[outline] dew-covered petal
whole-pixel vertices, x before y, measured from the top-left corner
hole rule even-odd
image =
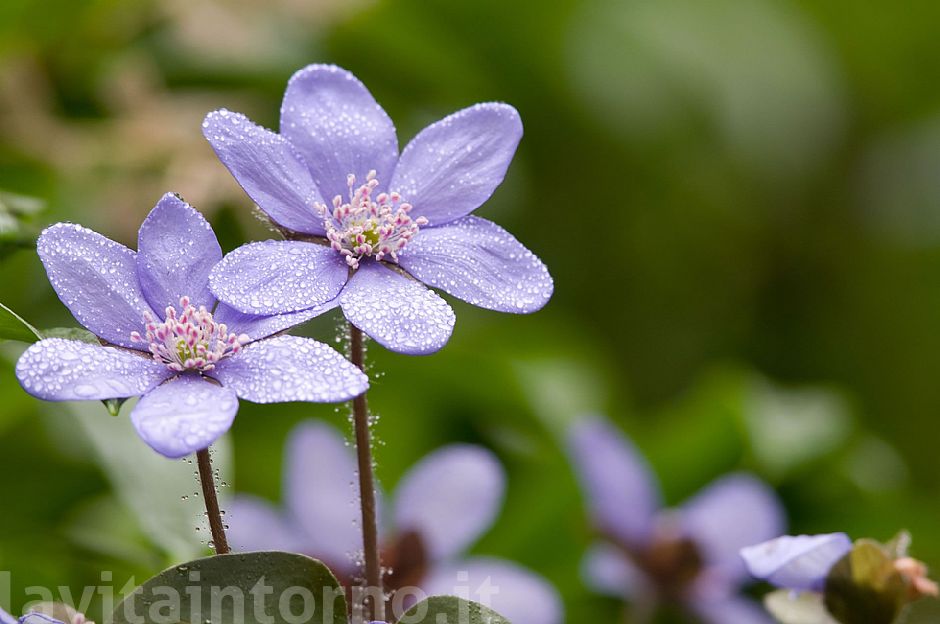
[[[329,203],[335,195],[348,196],[347,175],[354,174],[361,185],[371,169],[375,170],[379,181],[384,185],[388,183],[398,156],[398,141],[393,123],[368,90],[352,73],[333,65],[311,65],[293,74],[284,95],[281,111],[280,133],[299,149],[311,171],[316,185]]]
[[[564,610],[558,592],[542,577],[525,568],[505,560],[488,557],[477,557],[443,564],[431,568],[420,588],[429,595],[454,595],[480,603],[491,608],[514,624],[558,624],[564,621]]]
[[[210,273],[210,289],[221,301],[244,313],[255,315],[271,315],[304,310],[325,304],[336,297],[347,280],[348,268],[341,255],[326,246],[301,241],[263,241],[243,245],[227,255]]]
[[[568,450],[594,522],[600,530],[628,544],[644,545],[653,527],[654,515],[660,506],[660,496],[654,476],[648,464],[632,443],[618,430],[605,420],[591,417],[575,423],[569,431],[567,439]]]
[[[247,335],[251,341],[257,341],[305,322],[338,307],[338,298],[325,304],[304,310],[282,314],[262,316],[243,313],[223,303],[219,303],[213,314],[214,321],[226,324],[229,332],[241,335]]]
[[[743,548],[740,553],[751,575],[781,588],[797,590],[820,590],[824,586],[826,577],[833,566],[852,549],[852,542],[844,532],[818,535],[783,536],[758,544]]]
[[[322,218],[315,211],[314,204],[324,202],[303,159],[293,145],[282,136],[255,124],[243,115],[222,109],[208,114],[203,123],[203,132],[221,161],[253,201],[276,223],[290,230],[321,236],[325,234]]]
[[[477,217],[469,216],[440,227],[422,229],[400,254],[399,264],[420,281],[477,306],[498,311],[516,313],[531,313],[546,305],[553,292],[553,281],[542,261],[505,230],[492,222]]]
[[[739,554],[740,549],[781,534],[785,529],[785,512],[775,493],[767,484],[748,474],[732,474],[717,480],[682,505],[680,520],[684,533],[692,538],[701,550],[708,564],[730,580],[741,580],[746,577],[746,570]]]
[[[250,551],[272,551],[303,552],[305,546],[303,536],[283,515],[268,502],[256,497],[247,495],[239,495],[227,505],[226,520],[228,525],[227,534],[228,540],[234,550],[245,552]]]
[[[212,267],[222,259],[222,251],[210,225],[202,215],[177,196],[168,192],[157,204],[140,227],[138,235],[137,273],[144,296],[154,310],[162,311],[168,306],[179,307],[180,297],[187,296],[196,307],[203,305],[211,310],[217,301],[208,288],[208,276]]]
[[[353,554],[362,548],[361,528],[359,523],[358,492],[356,485],[356,462],[351,449],[337,431],[324,423],[310,420],[299,425],[290,433],[286,452],[284,475],[286,504],[293,521],[305,531],[305,552],[339,566],[349,566]]]
[[[499,103],[482,103],[459,111],[425,128],[403,150],[389,189],[400,192],[403,198],[414,206],[412,216],[427,218],[432,226],[438,226],[467,215],[485,202],[502,182],[522,135],[522,125],[517,111],[510,105]]]
[[[47,228],[40,236],[36,247],[47,272],[50,282],[60,299],[82,325],[98,336],[111,343],[131,348],[140,348],[129,339],[131,332],[143,329],[143,312],[153,313],[141,290],[137,275],[136,254],[129,249],[89,229],[71,223],[60,223]],[[162,313],[154,315],[162,318]]]
[[[65,623],[47,614],[33,611],[25,614],[18,620],[18,624],[65,624]]]
[[[238,400],[234,391],[194,374],[183,374],[159,386],[141,398],[131,413],[131,419],[140,437],[157,452],[169,458],[179,458],[208,447],[229,429],[235,417],[238,407]]]
[[[692,610],[703,620],[704,624],[775,624],[776,620],[760,605],[752,600],[734,596],[729,596],[723,599],[711,601],[696,601],[691,606]]]
[[[586,554],[582,564],[582,575],[587,586],[596,592],[614,597],[631,599],[654,591],[651,581],[642,571],[633,564],[621,549],[609,543],[601,542],[590,547]]]
[[[420,534],[432,560],[444,559],[461,553],[492,525],[500,509],[505,491],[505,473],[493,453],[481,447],[469,445],[451,445],[430,454],[409,470],[398,487],[395,500],[395,521],[398,532],[414,531]]]
[[[336,402],[345,401],[359,395],[368,388],[368,377],[334,349],[313,339],[286,335],[280,335],[249,344],[234,355],[219,362],[209,374],[227,387],[233,389],[240,398],[257,403],[268,403],[298,401],[319,402]]]
[[[16,375],[24,390],[35,397],[45,400],[56,401],[126,398],[142,394],[168,377],[171,371],[145,356],[111,347],[105,347],[80,341],[57,338],[49,338],[33,344],[20,356],[16,366]]]
[[[364,261],[340,294],[340,304],[347,320],[385,347],[393,351],[414,355],[429,354],[441,349],[447,342],[453,330],[455,315],[448,303],[419,282],[372,261]]]

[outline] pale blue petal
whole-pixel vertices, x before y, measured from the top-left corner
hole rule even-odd
[[[111,347],[106,347],[79,341],[51,337],[32,344],[19,359],[16,366],[17,377],[25,391],[38,398],[51,401],[88,400],[132,397],[143,394],[167,378],[171,373],[165,366],[154,361],[148,356]]]
[[[131,413],[131,420],[141,438],[158,453],[170,458],[179,458],[208,447],[230,429],[238,408],[238,400],[234,391],[220,386],[196,374],[187,373],[166,382],[142,397]]]
[[[204,306],[211,311],[217,301],[208,288],[208,276],[212,267],[222,259],[222,252],[212,228],[202,215],[174,194],[168,192],[157,204],[140,227],[138,235],[137,274],[145,297],[154,310],[162,312],[168,306],[179,308],[180,297],[187,296],[196,307]]]
[[[553,281],[544,264],[509,233],[492,222],[470,215],[441,227],[422,229],[400,254],[399,264],[418,280],[479,307],[510,313],[528,313],[536,311],[546,304],[553,292]]]
[[[227,505],[226,521],[228,525],[227,538],[233,549],[244,552],[251,551],[271,551],[304,552],[305,546],[303,534],[284,518],[280,512],[269,503],[259,498],[246,495],[239,495]]]
[[[229,332],[241,335],[246,334],[251,341],[257,341],[305,322],[338,307],[339,303],[337,298],[323,305],[295,312],[264,316],[260,316],[243,313],[223,303],[219,303],[213,315],[216,322],[226,324]]]
[[[819,535],[784,536],[741,549],[741,554],[749,572],[755,577],[766,581],[778,587],[796,590],[821,590],[832,567],[852,549],[852,542],[845,533],[832,533]]]
[[[363,261],[340,295],[340,304],[347,320],[389,350],[412,355],[420,355],[432,353],[442,348],[447,342],[452,332],[455,321],[454,312],[446,302],[419,282],[372,261]]]
[[[485,202],[502,182],[522,135],[522,125],[517,111],[510,105],[499,103],[482,103],[459,111],[425,128],[405,147],[388,189],[400,192],[404,200],[413,205],[412,216],[427,218],[432,226],[438,226],[467,215]]]

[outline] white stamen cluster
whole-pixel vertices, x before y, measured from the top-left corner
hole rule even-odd
[[[180,298],[180,313],[172,306],[166,307],[165,320],[161,322],[148,312],[144,312],[145,336],[134,330],[130,337],[133,342],[149,343],[149,350],[155,361],[165,364],[169,369],[179,372],[187,370],[204,371],[212,370],[217,362],[238,352],[250,339],[246,334],[229,333],[225,323],[217,324],[213,319],[213,315],[203,305],[196,309],[191,303],[189,297]]]
[[[333,249],[344,255],[347,263],[352,268],[356,270],[362,257],[371,256],[380,261],[387,257],[394,261],[398,260],[397,253],[419,232],[419,227],[427,224],[428,220],[423,217],[412,219],[408,213],[413,209],[410,203],[403,202],[399,192],[383,192],[372,198],[373,191],[379,184],[374,169],[368,173],[365,184],[355,188],[356,178],[352,173],[347,176],[347,185],[349,189],[348,203],[339,195],[333,198],[331,211],[325,204],[317,203],[314,207],[323,219],[327,237]]]

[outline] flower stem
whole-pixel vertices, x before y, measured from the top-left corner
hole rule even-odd
[[[217,555],[227,554],[230,550],[225,533],[216,491],[214,478],[209,449],[207,448],[196,452],[200,480],[212,537],[212,543]]]
[[[361,516],[367,589],[365,597],[365,621],[379,620],[384,621],[385,602],[375,598],[383,595],[381,566],[378,542],[375,486],[369,417],[366,394],[364,393],[353,399],[353,413],[358,466],[361,508]],[[349,360],[364,373],[364,349],[362,332],[353,325],[349,323],[350,347]]]

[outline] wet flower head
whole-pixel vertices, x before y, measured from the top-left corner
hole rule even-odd
[[[348,201],[344,202],[340,194],[333,198],[331,211],[324,203],[316,203],[314,207],[324,220],[324,228],[332,248],[342,254],[350,268],[357,269],[362,256],[372,256],[381,262],[387,255],[392,261],[398,262],[398,253],[418,233],[419,227],[429,224],[424,216],[413,220],[409,214],[412,209],[411,204],[404,202],[398,192],[382,192],[373,198],[373,192],[379,185],[374,169],[367,174],[365,183],[356,188],[356,177],[353,173],[347,175]]]
[[[215,322],[212,314],[202,305],[197,310],[188,297],[184,296],[179,300],[180,314],[172,305],[165,309],[165,320],[161,322],[148,311],[143,314],[146,331],[145,337],[136,331],[131,333],[131,341],[137,343],[149,343],[149,350],[154,360],[165,365],[173,371],[181,372],[186,370],[203,371],[212,370],[217,362],[238,353],[244,345],[250,342],[249,336],[228,331],[226,324]]]

